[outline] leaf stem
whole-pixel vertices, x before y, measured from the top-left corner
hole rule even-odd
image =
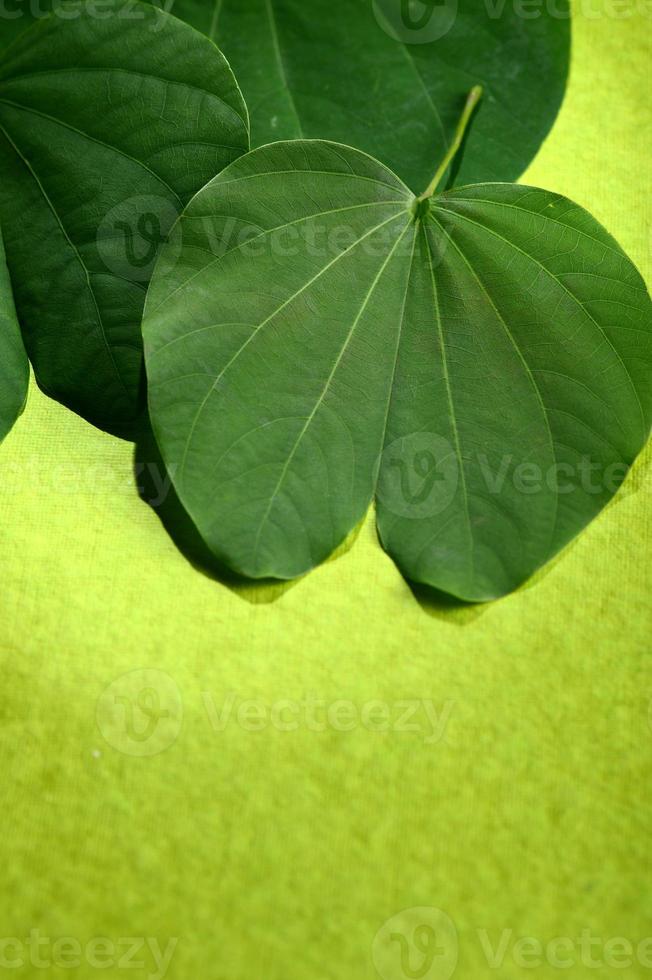
[[[435,192],[439,184],[459,150],[461,146],[473,113],[483,95],[483,87],[477,84],[471,90],[469,94],[452,142],[444,158],[427,188],[418,198],[419,202],[430,198]]]

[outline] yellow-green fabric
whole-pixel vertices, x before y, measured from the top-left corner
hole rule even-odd
[[[288,588],[234,590],[191,567],[132,488],[132,446],[95,430],[32,387],[28,408],[0,451],[0,770],[4,787],[0,951],[14,977],[125,976],[126,936],[177,941],[165,976],[178,980],[367,980],[433,980],[597,975],[578,941],[589,929],[593,959],[608,959],[599,976],[652,977],[652,947],[635,946],[652,934],[650,868],[652,721],[650,578],[652,454],[648,448],[617,499],[566,552],[516,594],[481,608],[433,606],[415,596],[378,545],[371,517],[349,550]],[[650,182],[652,143],[652,7],[643,1],[576,0],[571,78],[561,116],[523,181],[564,193],[596,214],[652,281]],[[52,960],[54,940],[67,937],[82,945],[80,967],[40,966],[24,940],[39,930],[41,961]],[[127,976],[160,976],[148,945]],[[561,969],[545,945],[556,936],[570,940],[553,950],[570,968]],[[540,967],[534,945],[513,946],[524,935],[545,946]],[[74,944],[54,950],[60,963],[75,961]],[[506,949],[498,967],[486,952],[502,940]],[[419,711],[404,720],[402,702],[419,701]],[[630,967],[626,949],[616,936],[635,945]],[[104,936],[112,946],[85,947]]]

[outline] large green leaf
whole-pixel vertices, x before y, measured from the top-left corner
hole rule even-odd
[[[18,312],[37,378],[43,389],[100,426],[116,427],[138,414],[142,373],[141,320],[145,291],[158,248],[185,203],[208,180],[248,147],[246,109],[232,73],[213,43],[187,25],[147,5],[115,0],[102,1],[100,18],[92,2],[71,3],[32,27],[6,51],[0,70],[0,210]]]
[[[511,184],[483,184],[418,201],[395,175],[368,156],[338,144],[300,141],[259,148],[231,165],[191,201],[161,257],[148,293],[144,329],[152,424],[181,500],[216,556],[250,577],[296,577],[324,559],[363,515],[375,492],[380,537],[406,576],[468,600],[485,600],[513,589],[584,527],[609,500],[647,437],[652,416],[652,307],[641,277],[615,242],[589,214],[559,195]]]
[[[2,235],[0,231],[0,442],[5,437],[24,408],[27,395],[29,376],[29,364],[21,337],[15,310],[5,255]]]
[[[460,181],[511,180],[519,176],[532,159],[555,119],[565,88],[570,42],[568,0],[540,5],[534,15],[519,4],[484,0],[337,0],[174,0],[171,10],[214,38],[229,60],[242,87],[251,115],[252,146],[293,138],[323,138],[344,142],[370,153],[388,165],[418,193],[429,179],[433,159],[443,156],[468,89],[481,82],[486,94],[461,166]]]
[[[452,135],[463,100],[473,84],[483,83],[485,97],[461,166],[460,181],[511,180],[519,176],[536,153],[555,118],[564,94],[570,50],[570,14],[567,0],[535,5],[489,0],[384,0],[153,0],[216,41],[232,65],[250,109],[253,146],[290,138],[324,138],[345,142],[377,156],[419,193],[430,176],[432,160],[442,156]],[[30,16],[35,6],[28,0],[15,0],[14,10],[22,17],[0,22],[0,28],[9,38]]]

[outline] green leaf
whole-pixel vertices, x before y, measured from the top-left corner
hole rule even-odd
[[[421,201],[388,169],[360,152],[334,143],[299,141],[259,148],[232,164],[191,201],[162,255],[150,287],[144,324],[151,420],[179,496],[210,548],[233,569],[250,577],[290,578],[302,574],[327,557],[364,513],[375,493],[381,541],[407,577],[468,600],[486,600],[512,590],[581,530],[609,500],[647,438],[652,416],[652,340],[650,299],[639,274],[613,239],[587,212],[556,194],[523,186],[484,183]]]
[[[468,90],[481,82],[486,94],[465,151],[458,182],[517,179],[534,156],[556,117],[565,89],[570,47],[570,12],[566,0],[524,11],[520,4],[488,0],[419,0],[411,6],[404,0],[216,0],[175,0],[172,11],[215,39],[235,71],[251,113],[252,146],[301,137],[330,139],[350,144],[381,159],[415,191],[421,191],[431,175],[432,160],[443,157]]]
[[[21,337],[13,299],[6,261],[2,235],[0,232],[0,442],[4,439],[23,410],[26,402],[29,379],[29,364]]]
[[[145,292],[158,249],[183,206],[200,187],[248,147],[246,108],[228,64],[209,40],[179,21],[145,4],[103,0],[99,18],[93,3],[68,3],[58,14],[42,19],[7,50],[0,68],[0,215],[5,231],[7,256],[26,345],[39,383],[45,391],[101,427],[115,427],[133,420],[140,410],[142,372],[142,346],[140,327]]]

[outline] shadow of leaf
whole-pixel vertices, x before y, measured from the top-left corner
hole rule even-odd
[[[431,617],[453,625],[463,626],[473,622],[483,615],[487,608],[488,603],[471,603],[461,600],[428,586],[406,581],[414,597],[424,613]]]

